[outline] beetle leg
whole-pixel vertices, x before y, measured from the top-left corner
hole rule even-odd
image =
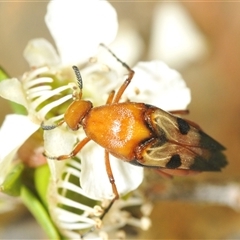
[[[113,89],[110,93],[106,102],[106,104],[111,104],[113,100],[115,93],[115,92]]]
[[[172,114],[183,115],[189,114],[189,110],[187,109],[185,110],[176,110],[168,111]]]
[[[122,95],[130,83],[133,77],[135,72],[124,62],[117,57],[107,46],[102,43],[99,45],[107,49],[117,61],[121,63],[123,67],[125,67],[128,71],[129,73],[127,78],[117,92],[113,101],[111,102],[114,103],[118,103]]]
[[[119,198],[119,194],[116,186],[114,177],[112,171],[110,163],[109,154],[109,152],[105,150],[105,164],[108,177],[110,182],[112,186],[112,190],[115,196],[113,200],[114,201]]]
[[[49,159],[56,160],[63,160],[74,157],[91,139],[87,137],[85,138],[78,143],[77,144],[74,148],[72,152],[71,153],[67,155],[63,155],[56,157],[49,156],[45,153],[42,154]]]
[[[111,208],[116,199],[114,197],[113,201],[112,199],[108,206],[104,209],[104,213],[101,215],[100,219],[103,220],[103,219],[108,212]]]
[[[198,171],[186,169],[156,169],[156,170],[158,173],[159,174],[163,177],[168,178],[172,178],[174,176],[191,176],[201,173],[201,171]]]
[[[113,101],[113,103],[118,103],[122,95],[130,83],[133,77],[135,72],[131,69],[129,68],[131,67],[126,68],[128,69],[129,73],[128,77],[121,86],[117,92]]]

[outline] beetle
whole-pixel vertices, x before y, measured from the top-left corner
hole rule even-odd
[[[91,101],[82,99],[83,82],[79,69],[73,65],[79,87],[79,94],[69,106],[64,115],[64,119],[55,125],[42,125],[43,130],[50,130],[64,123],[65,122],[71,130],[78,130],[81,126],[86,134],[85,138],[78,142],[70,154],[56,157],[48,156],[45,152],[45,156],[51,159],[61,160],[74,157],[91,139],[105,149],[105,158],[106,170],[114,195],[114,200],[120,197],[114,179],[109,159],[109,154],[129,163],[139,166],[154,168],[160,172],[166,172],[175,175],[182,175],[202,171],[220,171],[227,163],[226,157],[222,152],[225,148],[211,137],[202,131],[198,125],[194,123],[174,115],[174,114],[185,113],[186,111],[177,111],[167,112],[157,107],[143,103],[137,103],[129,101],[125,102],[119,102],[124,92],[132,80],[135,72],[125,63],[120,60],[109,48],[102,44],[113,56],[124,67],[128,70],[128,76],[120,87],[117,92],[112,91],[109,95],[105,105],[94,107]]]

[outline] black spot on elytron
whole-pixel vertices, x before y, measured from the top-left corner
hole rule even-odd
[[[179,154],[176,154],[172,156],[169,161],[166,165],[166,168],[173,169],[177,168],[181,166],[181,159]]]
[[[189,132],[190,128],[190,126],[186,121],[181,118],[177,118],[178,127],[181,134],[185,135]]]

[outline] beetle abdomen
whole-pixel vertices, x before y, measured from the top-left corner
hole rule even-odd
[[[222,152],[225,148],[216,141],[194,125],[187,121],[178,117],[176,117],[160,109],[156,109],[152,112],[150,122],[157,136],[154,142],[146,147],[141,153],[144,158],[136,160],[142,165],[152,167],[159,167],[171,169],[188,169],[202,171],[218,171],[227,164],[226,159]]]

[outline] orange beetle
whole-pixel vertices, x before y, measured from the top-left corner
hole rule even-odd
[[[77,78],[80,91],[79,96],[70,105],[65,113],[63,120],[56,125],[48,126],[42,124],[43,130],[50,130],[60,125],[65,122],[71,130],[77,130],[82,126],[85,132],[86,137],[78,143],[70,154],[56,157],[46,156],[51,159],[61,160],[73,157],[91,140],[94,141],[105,149],[105,159],[106,169],[116,200],[119,196],[112,172],[109,160],[109,154],[110,154],[122,160],[136,165],[155,168],[159,171],[167,174],[176,175],[185,175],[201,171],[218,171],[227,164],[226,159],[222,152],[225,148],[220,144],[202,131],[196,124],[173,115],[171,113],[183,113],[187,111],[173,111],[169,113],[162,110],[154,106],[142,103],[126,102],[119,103],[120,98],[130,83],[134,75],[134,71],[125,63],[120,60],[110,49],[103,45],[129,72],[128,78],[124,82],[117,92],[112,91],[109,95],[105,106],[94,107],[90,101],[82,100],[82,79],[78,68],[73,66]]]

